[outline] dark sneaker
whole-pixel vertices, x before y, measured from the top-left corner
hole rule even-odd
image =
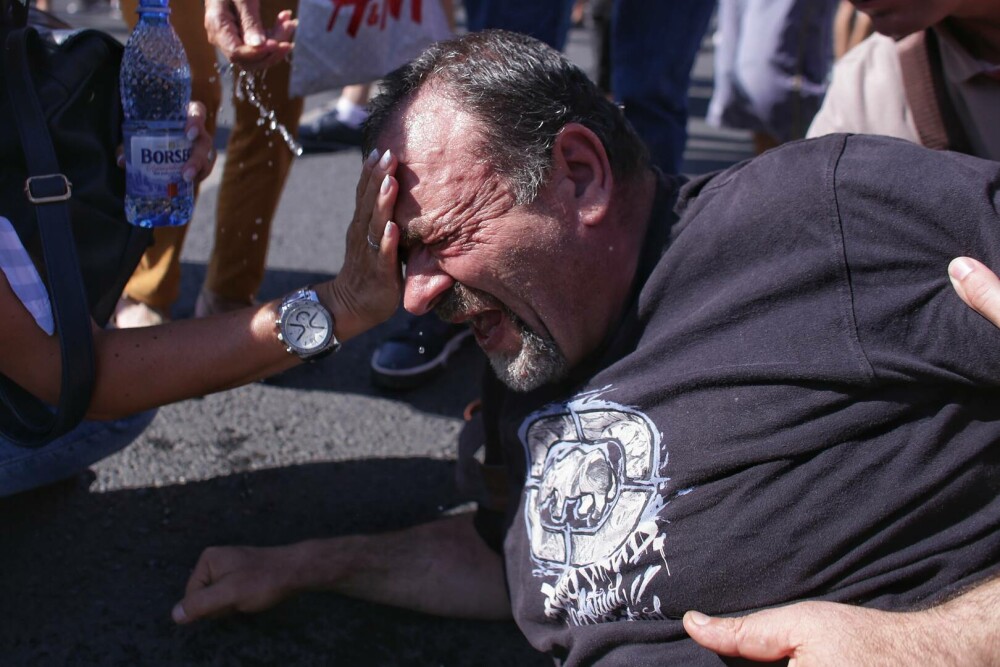
[[[349,126],[338,119],[336,110],[327,113],[312,122],[300,127],[298,139],[304,153],[335,152],[352,148],[360,148],[362,141],[362,133],[360,129]]]
[[[382,341],[375,350],[371,360],[372,378],[374,384],[383,388],[396,389],[412,388],[421,384],[445,366],[448,359],[473,333],[467,326],[450,324],[431,313],[420,317],[408,315],[406,328]]]

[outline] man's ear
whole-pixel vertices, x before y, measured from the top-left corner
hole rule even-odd
[[[577,212],[580,222],[586,225],[598,224],[605,219],[611,199],[614,183],[609,159],[602,143],[593,131],[579,123],[570,123],[562,128],[556,139],[553,149],[553,181],[557,183],[560,196],[567,198]]]

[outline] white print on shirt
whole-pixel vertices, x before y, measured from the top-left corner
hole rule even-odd
[[[651,580],[669,574],[659,514],[666,505],[664,495],[669,478],[658,476],[667,454],[661,451],[661,435],[647,416],[636,410],[600,399],[607,389],[577,396],[568,403],[551,405],[525,419],[518,433],[526,452],[528,472],[525,488],[525,516],[535,577],[541,579],[547,617],[578,625],[624,620],[664,619],[659,598],[646,592]]]

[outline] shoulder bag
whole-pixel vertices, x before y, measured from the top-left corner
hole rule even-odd
[[[115,157],[121,142],[122,115],[118,84],[122,45],[108,34],[92,30],[71,31],[59,42],[52,32],[26,25],[28,12],[19,0],[0,0],[0,40],[3,60],[0,73],[0,214],[9,218],[48,289],[61,350],[62,370],[60,399],[54,407],[47,406],[6,377],[0,376],[0,435],[25,447],[41,447],[79,424],[88,409],[95,379],[91,322],[106,325],[124,286],[152,238],[149,230],[129,225],[124,216],[124,174]]]

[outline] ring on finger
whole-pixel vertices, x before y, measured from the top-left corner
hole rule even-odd
[[[369,247],[374,251],[379,252],[380,248],[379,244],[373,239],[369,233],[366,238]]]

